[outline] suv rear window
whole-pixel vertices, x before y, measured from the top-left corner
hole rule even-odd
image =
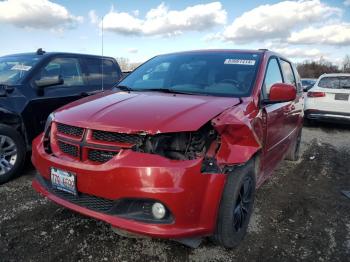
[[[93,58],[85,58],[85,61],[88,73],[88,79],[89,85],[101,85],[102,81],[102,61],[101,59]],[[119,71],[117,67],[112,61],[108,59],[104,59],[103,64],[103,74],[104,76],[103,80],[104,84],[109,85],[111,85],[116,84],[120,77],[120,75]]]
[[[319,80],[318,86],[323,88],[338,89],[350,89],[350,76],[341,76],[337,77],[325,77]]]

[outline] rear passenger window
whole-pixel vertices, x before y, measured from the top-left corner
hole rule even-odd
[[[269,61],[269,62],[266,74],[265,79],[264,85],[266,94],[268,96],[270,92],[270,90],[273,84],[278,83],[283,83],[283,81],[281,73],[278,62],[276,58],[274,58]]]
[[[292,68],[291,64],[289,62],[282,60],[281,61],[281,67],[283,72],[285,83],[290,84],[296,86],[296,82]]]
[[[64,84],[60,86],[80,86],[84,85],[81,68],[80,69],[80,64],[78,60],[74,58],[56,58],[49,62],[48,65],[41,70],[40,74],[37,79],[49,78],[51,77],[62,76],[64,83]]]
[[[303,91],[302,85],[301,81],[300,76],[294,64],[292,64],[294,75],[296,79],[296,83],[297,91],[298,93],[302,93]]]
[[[85,58],[85,61],[88,73],[88,79],[89,85],[101,85],[102,81],[102,59],[90,58]],[[107,85],[111,85],[116,84],[120,77],[120,73],[118,69],[114,63],[111,60],[105,59],[103,61],[103,83]]]

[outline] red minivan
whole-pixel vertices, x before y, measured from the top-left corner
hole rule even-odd
[[[45,131],[34,140],[32,160],[39,173],[33,180],[33,187],[40,193],[58,204],[88,216],[107,222],[118,232],[162,238],[170,238],[191,246],[197,246],[203,237],[210,237],[216,243],[228,248],[235,247],[244,237],[252,213],[255,191],[272,173],[275,167],[284,159],[298,160],[303,116],[303,103],[301,83],[297,71],[291,62],[283,56],[267,50],[204,50],[169,54],[157,56],[146,62],[125,78],[115,89],[71,103],[52,113],[47,121]]]

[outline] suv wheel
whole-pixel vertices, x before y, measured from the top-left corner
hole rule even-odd
[[[22,169],[25,157],[26,152],[24,143],[22,138],[18,132],[12,128],[4,125],[0,125],[0,184],[4,183],[12,178]]]
[[[253,210],[253,206],[255,195],[255,182],[254,161],[250,161],[244,166],[236,169],[228,175],[221,201],[217,221],[216,233],[212,236],[212,240],[217,244],[224,246],[226,248],[232,248],[237,246],[245,236],[251,215]]]

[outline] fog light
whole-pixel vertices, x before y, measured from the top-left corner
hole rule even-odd
[[[165,209],[164,205],[158,202],[157,202],[152,205],[152,212],[153,216],[157,219],[161,219],[165,217],[166,213],[166,209]]]

